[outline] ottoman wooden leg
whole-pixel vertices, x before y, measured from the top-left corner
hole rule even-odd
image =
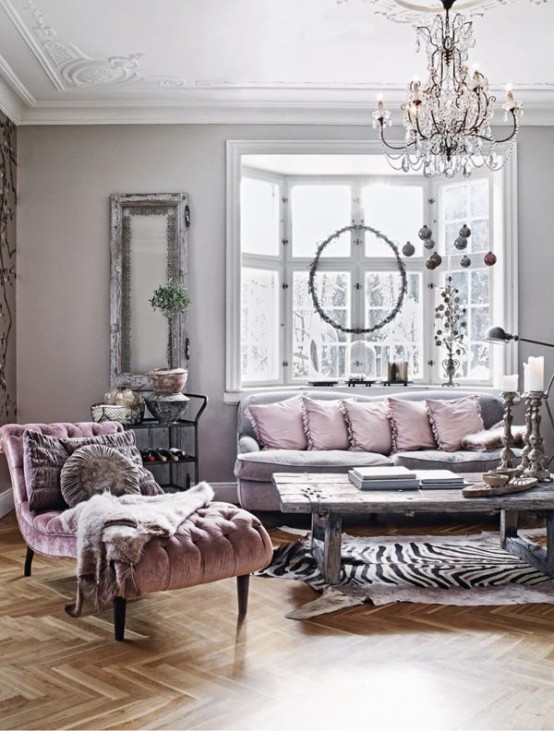
[[[117,641],[123,641],[124,639],[126,612],[126,599],[121,597],[115,597],[113,604],[114,632],[116,642]]]
[[[25,577],[31,576],[31,566],[34,554],[34,552],[31,548],[27,547],[26,558],[25,556],[24,573]]]
[[[237,576],[237,579],[238,611],[240,616],[246,614],[247,610],[248,599],[249,581],[250,575]]]

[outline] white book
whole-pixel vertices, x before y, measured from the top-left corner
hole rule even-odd
[[[380,480],[375,479],[367,480],[361,480],[351,471],[349,471],[349,478],[353,485],[359,489],[364,491],[377,490],[397,490],[418,489],[420,484],[416,478],[400,478]]]
[[[449,470],[416,470],[416,477],[422,484],[431,483],[459,483],[461,484],[465,482],[463,475],[455,473]]]
[[[421,490],[459,490],[466,486],[470,485],[471,483],[465,480],[461,480],[460,482],[424,483],[418,483]]]
[[[361,480],[372,480],[374,479],[381,480],[405,479],[409,478],[413,479],[417,478],[416,473],[402,466],[376,466],[371,467],[356,467],[349,471]]]

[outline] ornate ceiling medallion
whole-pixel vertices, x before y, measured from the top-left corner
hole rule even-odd
[[[377,15],[381,15],[394,22],[419,25],[425,21],[425,15],[435,14],[441,10],[441,3],[437,0],[358,0],[364,3],[370,5]],[[489,10],[524,1],[522,0],[458,0],[457,10],[464,13],[468,16],[482,15]],[[548,0],[524,0],[533,4],[537,5],[544,4]],[[352,0],[336,0],[338,4],[344,4]]]

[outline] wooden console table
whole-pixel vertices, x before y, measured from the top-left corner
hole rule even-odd
[[[281,511],[288,513],[312,513],[312,548],[320,569],[329,585],[339,582],[341,555],[342,521],[344,516],[366,513],[415,515],[419,513],[456,514],[500,514],[500,543],[510,552],[554,579],[554,486],[550,484],[539,485],[525,492],[495,497],[465,498],[459,490],[360,491],[351,484],[346,474],[276,473],[273,479],[280,497]],[[517,519],[519,511],[528,511],[545,515],[547,543],[546,549],[517,534]],[[470,481],[478,481],[481,475],[463,475]]]

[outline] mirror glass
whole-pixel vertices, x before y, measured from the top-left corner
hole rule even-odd
[[[186,287],[186,268],[188,213],[185,193],[153,196],[131,195],[112,195],[112,266],[111,297],[112,320],[111,387],[146,388],[146,371],[161,367],[186,367],[186,312],[167,320],[159,311],[154,311],[149,301],[158,286],[169,282]],[[169,326],[172,330],[172,353],[168,352]]]

